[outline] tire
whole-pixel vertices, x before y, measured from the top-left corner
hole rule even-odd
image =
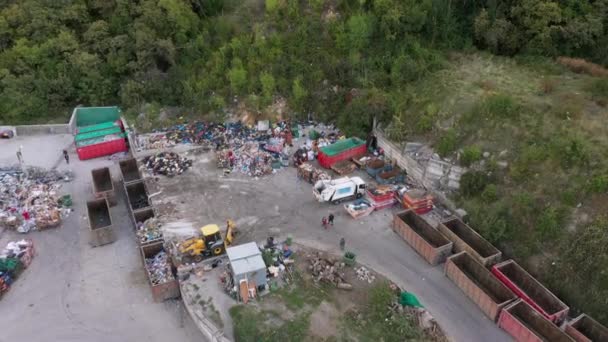
[[[332,201],[332,204],[337,205],[342,201],[340,200],[336,200]]]
[[[356,195],[356,199],[360,199],[362,196],[362,194],[361,193],[357,193]]]
[[[214,256],[221,255],[224,251],[224,247],[222,246],[218,246],[213,249],[213,254]]]
[[[202,254],[198,254],[200,255],[193,256],[195,257],[193,258],[195,263],[199,263],[200,262],[204,259]]]
[[[193,258],[191,256],[187,255],[186,256],[182,256],[182,262],[185,264],[192,264],[193,262]]]

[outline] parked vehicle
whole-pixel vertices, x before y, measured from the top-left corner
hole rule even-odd
[[[366,189],[366,183],[359,177],[344,177],[332,180],[321,180],[317,182],[313,188],[313,193],[316,199],[320,202],[330,202],[334,204],[337,204],[341,202],[357,198],[361,198],[364,194]]]

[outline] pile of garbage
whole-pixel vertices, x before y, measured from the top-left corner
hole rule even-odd
[[[157,218],[153,217],[148,219],[143,222],[137,222],[136,225],[137,230],[136,231],[136,235],[138,236],[139,240],[142,244],[158,240],[163,238],[160,221]]]
[[[166,283],[175,279],[172,272],[169,257],[165,251],[161,251],[154,256],[155,257],[145,259],[146,267],[150,276],[150,280],[153,286],[161,284]]]
[[[34,246],[32,240],[28,239],[24,239],[19,241],[10,241],[0,254],[0,297],[9,290],[11,285],[23,270],[29,266],[34,256]]]
[[[406,303],[393,302],[387,306],[387,320],[394,320],[403,315],[412,317],[416,325],[423,330],[424,334],[425,340],[436,342],[447,342],[449,340],[433,316],[423,307],[418,303],[412,303],[414,304]]]
[[[344,280],[345,275],[342,271],[346,265],[344,262],[340,262],[330,258],[326,258],[322,257],[321,253],[316,253],[318,254],[308,256],[309,264],[308,268],[313,277],[313,281],[317,283],[322,282],[334,285],[336,288],[346,290],[352,290],[352,285]]]
[[[310,184],[314,184],[320,180],[331,180],[330,175],[326,172],[322,170],[315,168],[311,164],[307,163],[302,163],[298,168],[298,177],[310,183]]]
[[[192,160],[180,157],[176,152],[162,152],[154,155],[143,158],[143,163],[147,169],[151,171],[155,175],[161,174],[170,177],[181,174],[192,166]]]
[[[174,144],[196,144],[200,145],[209,144],[215,145],[216,149],[229,143],[233,146],[240,147],[245,141],[259,140],[266,140],[268,137],[254,129],[248,127],[240,123],[229,123],[223,124],[208,122],[197,121],[195,122],[175,125],[165,130],[165,136],[168,141]]]
[[[369,270],[362,266],[361,268],[355,269],[355,272],[359,280],[365,281],[371,284],[375,279],[375,275],[372,274]]]
[[[235,157],[234,169],[244,174],[254,177],[258,177],[267,175],[273,172],[273,157],[270,153],[260,150],[258,142],[250,142],[237,149],[233,149]]]
[[[58,181],[69,181],[73,176],[69,173],[62,173],[55,171],[48,172],[37,168],[29,168],[26,175],[19,170],[0,170],[0,226],[23,233],[28,233],[31,229],[40,230],[58,226],[65,217],[70,214],[71,198],[67,195],[62,197],[59,193],[61,186]]]
[[[371,203],[362,199],[360,199],[352,203],[344,205],[345,209],[352,217],[356,219],[367,216],[373,212],[375,208]]]

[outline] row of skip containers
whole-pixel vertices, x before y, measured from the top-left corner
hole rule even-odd
[[[474,230],[459,219],[455,218],[441,223],[435,228],[412,210],[407,210],[394,215],[393,230],[407,242],[419,254],[433,266],[445,262],[445,274],[451,280],[481,309],[488,318],[495,322],[518,341],[608,341],[608,329],[589,317],[585,315],[564,324],[562,330],[557,326],[566,320],[569,308],[538,281],[512,260],[501,262],[502,253]]]
[[[370,177],[376,180],[377,183],[382,184],[395,184],[404,182],[406,174],[406,172],[393,165],[387,163],[382,159],[374,158],[376,159],[369,160],[366,164],[366,171]]]
[[[116,241],[118,228],[113,223],[110,207],[116,205],[116,198],[113,179],[109,167],[94,169],[91,171],[93,195],[94,199],[87,201],[87,210],[89,226],[90,244],[94,247],[105,245]]]
[[[139,169],[138,161],[133,158],[122,160],[119,161],[119,167],[126,196],[130,218],[136,233],[138,225],[156,217],[155,211],[152,205],[146,184]],[[170,270],[164,270],[173,273],[163,277],[159,282],[156,272],[151,271],[147,264],[147,260],[153,260],[163,252],[167,255],[165,259],[167,263],[171,264],[171,258],[168,257],[168,253],[165,248],[165,243],[162,235],[159,237],[142,241],[138,236],[137,240],[143,265],[151,288],[152,297],[155,302],[161,302],[166,300],[180,297],[180,290],[173,265],[170,265]]]
[[[124,124],[121,117],[121,110],[117,107],[78,107],[74,109],[74,115],[76,122],[75,135],[74,139],[78,156],[80,160],[85,160],[127,151],[128,147]]]

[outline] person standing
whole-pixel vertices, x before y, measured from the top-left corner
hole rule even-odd
[[[326,217],[324,217],[326,216],[322,217],[322,225],[324,229],[328,229],[327,228],[328,221]]]
[[[334,216],[335,215],[331,214],[330,213],[328,221],[331,226],[335,225],[334,224]]]
[[[339,244],[340,246],[340,250],[343,251],[345,250],[345,239],[343,236],[340,240]]]
[[[63,152],[64,159],[65,159],[67,164],[69,164],[69,155],[67,151],[67,150],[64,149]]]

